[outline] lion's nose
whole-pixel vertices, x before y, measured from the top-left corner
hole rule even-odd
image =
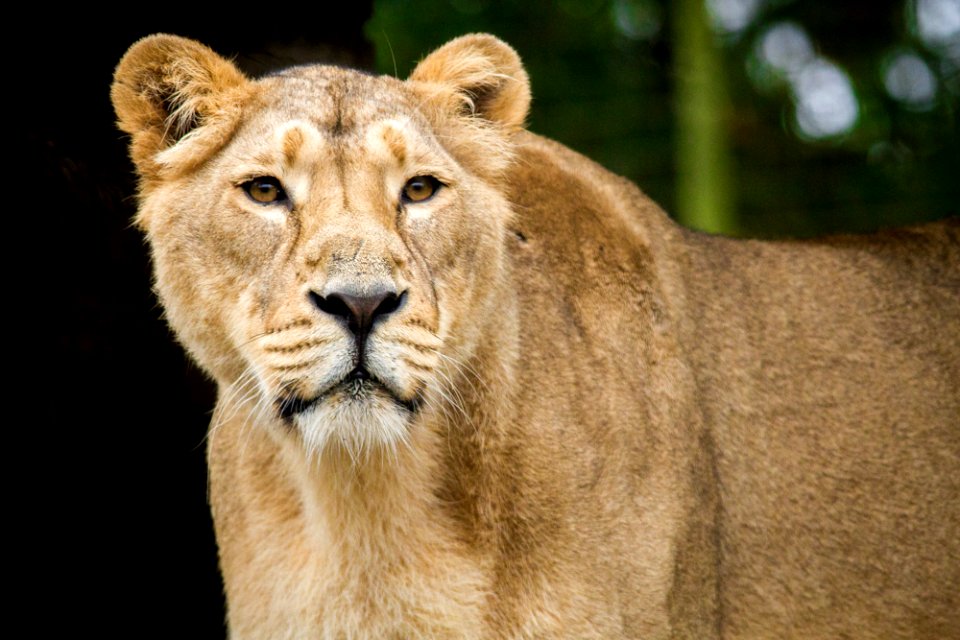
[[[405,291],[398,295],[395,290],[380,290],[360,295],[355,295],[344,292],[331,292],[324,296],[313,291],[309,294],[312,302],[320,311],[345,320],[348,328],[359,341],[363,341],[377,319],[397,311],[404,303],[407,295]]]

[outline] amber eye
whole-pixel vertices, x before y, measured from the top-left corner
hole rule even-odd
[[[273,204],[285,201],[287,197],[278,179],[271,177],[258,177],[243,183],[241,186],[251,199],[260,204]]]
[[[441,184],[437,179],[432,176],[417,176],[407,181],[402,190],[402,200],[407,203],[418,203],[426,201],[434,195],[440,189]]]

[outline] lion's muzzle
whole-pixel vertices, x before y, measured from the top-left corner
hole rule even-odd
[[[394,288],[384,286],[358,294],[352,290],[332,291],[323,295],[311,290],[309,296],[315,307],[325,314],[332,316],[344,323],[355,339],[357,347],[357,368],[362,370],[364,366],[364,352],[367,338],[374,323],[401,309],[407,299],[407,291],[398,294]]]

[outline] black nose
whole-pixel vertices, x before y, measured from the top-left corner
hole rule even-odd
[[[321,311],[330,315],[344,319],[350,331],[361,341],[365,338],[376,320],[381,317],[397,311],[404,303],[406,296],[406,292],[399,294],[392,290],[382,290],[359,296],[342,292],[332,292],[324,296],[312,291],[309,295],[314,305]]]

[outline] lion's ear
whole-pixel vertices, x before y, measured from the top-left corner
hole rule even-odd
[[[409,79],[413,81],[443,86],[454,90],[462,99],[461,106],[471,113],[510,129],[521,127],[528,113],[531,98],[528,76],[517,53],[508,45],[494,36],[485,34],[471,34],[454,39],[427,56],[415,69]]]
[[[172,35],[158,34],[141,39],[129,49],[116,68],[111,94],[120,129],[132,135],[131,155],[141,174],[147,177],[166,166],[185,160],[200,161],[211,150],[226,140],[239,119],[240,111],[249,82],[233,64],[198,42]],[[188,138],[200,144],[191,144],[190,153],[174,153],[177,144]]]

